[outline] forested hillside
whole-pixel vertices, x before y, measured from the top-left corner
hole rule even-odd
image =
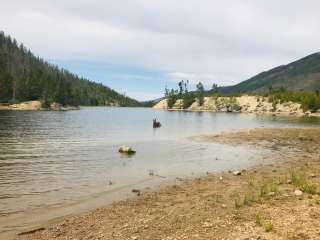
[[[258,92],[262,92],[267,90],[270,88],[277,89],[284,88],[288,90],[300,91],[301,90],[312,90],[310,91],[320,90],[320,53],[315,53],[301,59],[286,65],[279,66],[270,70],[261,73],[251,78],[236,85],[227,87],[220,87],[218,90],[223,93],[239,93]]]
[[[4,32],[0,32],[0,103],[9,102],[17,102],[42,99],[45,105],[53,102],[57,102],[63,105],[103,105],[107,102],[112,103],[116,103],[122,106],[140,106],[139,102],[120,94],[106,86],[86,80],[75,75],[66,70],[57,67],[37,57],[29,50],[21,44],[19,45],[16,40],[4,34]]]

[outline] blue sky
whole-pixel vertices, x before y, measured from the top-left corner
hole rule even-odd
[[[134,66],[118,65],[110,63],[69,60],[48,60],[52,63],[66,69],[83,77],[109,86],[119,92],[138,99],[144,100],[155,99],[159,97],[164,91],[165,86],[172,88],[176,88],[176,82],[171,79],[163,72],[141,68]]]
[[[1,2],[0,14],[1,30],[15,38],[33,51],[36,55],[93,81],[101,82],[118,91],[140,100],[154,99],[162,96],[166,84],[172,88],[179,80],[189,80],[192,88],[201,80],[207,89],[214,83],[221,85],[231,85],[242,81],[258,73],[279,65],[287,63],[312,53],[319,51],[320,33],[319,29],[320,15],[320,1],[316,0],[303,1],[299,0],[241,0],[185,0],[181,1],[163,0],[32,0],[25,1],[11,0]]]

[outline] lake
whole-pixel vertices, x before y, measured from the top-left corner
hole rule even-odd
[[[319,126],[320,119],[308,118],[261,116],[246,114],[222,113],[170,112],[144,108],[117,108],[93,107],[83,108],[79,111],[57,112],[0,111],[0,233],[19,231],[27,227],[34,226],[55,218],[88,210],[108,204],[117,199],[130,196],[132,188],[139,188],[155,186],[167,181],[173,181],[178,177],[187,177],[204,175],[208,172],[216,172],[249,167],[262,163],[263,154],[259,150],[192,141],[191,136],[260,127],[295,127]],[[138,152],[129,158],[118,153],[118,148],[123,145],[131,146]],[[155,117],[162,123],[162,128],[152,129],[152,121]],[[150,177],[151,172],[156,175]]]

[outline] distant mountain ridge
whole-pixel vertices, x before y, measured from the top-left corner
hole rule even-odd
[[[85,105],[90,106],[103,105],[107,104],[121,106],[141,106],[141,102],[125,96],[104,85],[81,78],[66,70],[53,65],[36,56],[21,44],[19,45],[15,39],[5,35],[3,31],[0,31],[0,103],[11,102],[18,102],[34,100],[42,100],[45,104],[49,104],[53,102],[57,102],[63,105]]]
[[[219,87],[218,91],[222,93],[238,93],[261,92],[267,90],[271,87],[274,89],[278,89],[282,87],[291,90],[320,90],[320,52],[318,52],[288,64],[279,66],[267,71],[261,73],[247,80],[235,85],[231,86],[223,87]]]

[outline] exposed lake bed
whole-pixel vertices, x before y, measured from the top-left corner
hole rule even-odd
[[[148,109],[102,108],[87,108],[76,112],[32,112],[8,113],[0,115],[1,163],[1,220],[0,220],[2,232],[26,229],[36,222],[44,222],[66,215],[78,213],[107,205],[116,200],[134,196],[131,189],[136,188],[140,189],[174,183],[177,179],[202,176],[208,173],[250,168],[265,162],[263,156],[269,154],[269,150],[254,149],[241,146],[229,146],[224,144],[193,141],[188,138],[191,136],[252,128],[271,127],[317,126],[318,122],[312,119],[258,117],[248,115],[230,114],[165,112]],[[117,152],[120,145],[128,145],[137,150],[137,154],[130,158],[124,158]],[[152,129],[152,120],[155,116],[164,126],[159,129]],[[30,216],[42,216],[32,223]],[[162,177],[150,176],[150,171]]]
[[[319,129],[299,129],[295,128],[285,129],[258,129],[239,132],[240,138],[233,140],[233,133],[216,135],[219,140],[227,141],[231,144],[239,144],[239,140],[244,141],[240,144],[261,148],[272,149],[272,153],[265,160],[272,159],[272,163],[243,170],[238,174],[229,171],[212,174],[204,177],[189,178],[177,183],[162,187],[156,191],[145,191],[137,198],[114,203],[110,207],[97,209],[89,213],[65,218],[58,223],[32,233],[23,234],[19,239],[152,239],[317,239],[319,235],[319,214],[320,210],[318,189],[320,181],[319,154]],[[272,143],[264,145],[259,141],[266,135],[266,142]],[[274,144],[279,145],[276,149],[271,146]],[[215,141],[209,139],[205,141]]]

